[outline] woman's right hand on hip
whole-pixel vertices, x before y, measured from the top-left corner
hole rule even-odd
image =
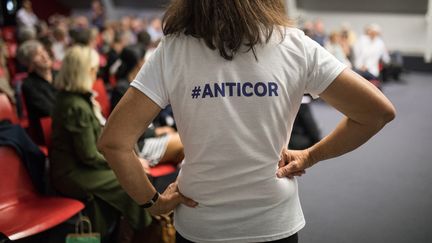
[[[183,204],[187,206],[192,208],[197,207],[198,203],[191,199],[186,197],[182,194],[179,191],[177,182],[173,182],[175,183],[170,184],[167,188],[159,197],[159,198],[153,206],[147,209],[147,211],[153,215],[157,215],[169,213],[170,212],[174,209],[180,204]]]

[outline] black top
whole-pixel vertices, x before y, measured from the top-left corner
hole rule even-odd
[[[289,143],[289,148],[296,150],[305,149],[313,145],[321,140],[320,131],[316,122],[314,118],[309,104],[301,104],[300,108],[294,122],[292,131],[291,135],[291,139]]]
[[[111,108],[113,111],[115,107],[126,92],[128,89],[130,85],[130,83],[125,79],[122,79],[118,80],[115,87],[114,86],[111,95]]]
[[[24,81],[22,87],[22,91],[24,98],[28,114],[29,119],[29,123],[33,136],[37,143],[43,143],[43,134],[41,129],[39,120],[40,118],[50,116],[54,106],[57,92],[55,88],[46,80],[35,73],[30,73],[28,77]]]

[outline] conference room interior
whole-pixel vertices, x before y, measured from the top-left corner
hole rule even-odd
[[[432,123],[432,17],[432,0],[405,1],[401,0],[326,0],[285,0],[286,13],[295,25],[333,54],[343,56],[338,59],[360,74],[368,71],[364,77],[379,89],[395,105],[397,118],[365,144],[351,153],[321,162],[298,178],[299,194],[307,225],[299,232],[299,243],[383,243],[432,243],[432,175]],[[100,59],[98,78],[93,88],[97,93],[102,113],[107,119],[114,105],[112,98],[117,86],[116,72],[124,61],[119,53],[131,46],[143,50],[141,59],[144,64],[162,37],[161,27],[163,14],[169,0],[99,0],[102,14],[95,18],[95,1],[81,0],[30,0],[38,24],[33,28],[25,28],[19,23],[17,15],[25,0],[2,0],[0,7],[0,150],[0,243],[13,242],[64,242],[68,235],[76,232],[76,224],[86,213],[87,201],[62,195],[50,186],[49,169],[49,133],[50,120],[40,119],[40,134],[32,127],[28,110],[30,101],[23,96],[22,87],[29,74],[24,64],[16,58],[21,45],[30,40],[38,40],[46,50],[52,60],[53,75],[60,70],[63,58],[68,48],[82,37],[98,52]],[[303,104],[308,120],[304,125],[300,116],[296,119],[301,130],[295,135],[309,137],[312,144],[332,132],[343,115],[320,99],[305,96]],[[18,126],[39,152],[44,171],[39,176],[39,182],[43,181],[43,190],[34,181],[34,173],[26,174],[33,168],[27,164],[34,157],[20,157],[9,148],[19,139],[5,132],[4,126]],[[379,73],[358,67],[357,48],[376,48],[361,45],[362,40],[369,37],[372,31],[384,45],[383,53],[376,67]],[[178,175],[180,167],[177,163],[152,167],[149,176],[157,189],[162,192]],[[154,123],[176,131],[174,115],[169,111],[159,116]],[[115,238],[119,225],[117,220],[101,238],[102,242],[118,242]],[[145,44],[141,42],[141,36],[147,37]],[[118,53],[114,57],[110,56],[113,51]],[[12,160],[20,165],[12,166]],[[289,143],[296,147],[295,140]]]

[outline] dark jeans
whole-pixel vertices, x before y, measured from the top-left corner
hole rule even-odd
[[[275,241],[268,242],[271,243],[298,243],[298,233],[295,234],[287,238],[282,239]],[[176,243],[193,243],[193,242],[188,240],[184,238],[177,232],[176,235]]]

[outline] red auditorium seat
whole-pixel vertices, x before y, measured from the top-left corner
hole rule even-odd
[[[154,167],[151,167],[150,170],[150,175],[155,178],[163,176],[176,172],[177,170],[175,165],[171,164],[167,163],[169,164],[159,164]]]
[[[9,147],[2,146],[0,149],[0,184],[0,232],[4,234],[11,240],[15,240],[27,237],[42,232],[55,226],[65,221],[82,210],[85,206],[81,202],[73,199],[40,195],[35,189],[21,160],[15,150]]]
[[[8,119],[9,120],[14,124],[18,124],[19,122],[17,115],[13,107],[6,94],[0,93],[0,120]]]
[[[108,94],[106,90],[105,85],[102,79],[97,79],[94,84],[93,86],[93,90],[96,91],[97,95],[95,98],[97,100],[101,107],[102,113],[106,119],[109,115],[110,114],[111,108],[110,100],[108,96]]]
[[[51,138],[52,126],[51,128],[52,122],[52,118],[50,117],[45,117],[40,119],[40,123],[43,133],[45,144],[48,148],[51,146]]]
[[[16,27],[12,26],[6,26],[8,27],[3,27],[1,31],[2,32],[2,36],[4,40],[4,41],[9,42],[16,42]]]

